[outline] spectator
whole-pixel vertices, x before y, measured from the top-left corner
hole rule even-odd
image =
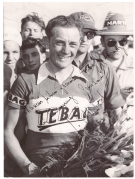
[[[21,20],[21,31],[22,39],[23,41],[27,39],[29,37],[41,39],[42,44],[46,49],[46,45],[44,41],[45,25],[45,24],[42,18],[40,18],[36,12],[33,12],[29,14]],[[24,62],[23,64],[21,60],[20,59],[17,63],[17,69],[18,73],[19,73],[25,70],[25,67]]]
[[[97,30],[95,27],[95,23],[93,17],[90,15],[84,12],[78,12],[71,14],[72,18],[80,20],[83,26],[82,31],[81,43],[76,56],[73,62],[75,66],[79,67],[80,71],[80,72],[84,72],[88,74],[90,81],[91,79],[91,84],[89,89],[91,93],[90,101],[94,103],[95,109],[93,109],[93,114],[91,123],[90,128],[93,129],[96,127],[96,122],[101,120],[103,116],[103,112],[107,109],[108,111],[109,117],[113,119],[113,123],[110,124],[112,124],[118,119],[120,114],[122,110],[121,106],[123,106],[124,102],[120,93],[120,91],[117,79],[116,74],[112,66],[108,61],[104,61],[103,57],[96,53],[88,53],[88,50],[91,45],[92,41],[96,34]]]
[[[4,45],[3,49],[4,53],[3,58],[4,56],[4,63],[6,63],[12,70],[12,74],[10,82],[11,83],[10,85],[11,87],[13,83],[16,78],[16,64],[20,57],[20,48],[22,44],[22,39],[20,33],[15,29],[11,27],[4,27],[4,42],[3,47]]]
[[[43,34],[45,29],[45,24],[42,18],[39,18],[38,14],[34,12],[35,13],[31,13],[26,16],[26,17],[21,20],[21,31],[22,39],[25,40],[27,40],[25,39],[29,37],[29,36],[34,38],[38,38],[42,39],[43,38]]]
[[[93,48],[93,52],[95,52],[99,54],[100,55],[104,48],[103,47],[101,41],[101,36],[95,36],[92,42]]]
[[[102,39],[101,39],[103,47],[105,48],[103,52],[104,57],[109,61],[110,61],[115,70],[117,74],[118,79],[120,88],[121,89],[121,93],[124,99],[132,92],[133,92],[133,85],[134,87],[133,80],[134,82],[133,73],[133,61],[130,54],[129,56],[128,53],[128,38],[130,35],[134,35],[132,31],[128,31],[127,28],[125,20],[123,15],[119,13],[109,12],[105,20],[103,28],[98,34],[102,36]]]
[[[41,39],[35,39],[31,37],[28,37],[27,39],[22,42],[21,51],[21,58],[22,64],[23,62],[25,66],[24,67],[19,69],[18,67],[18,74],[27,72],[32,73],[36,70],[39,69],[40,65],[45,61],[46,57],[45,53],[46,51],[43,45],[42,46],[42,42]]]
[[[5,63],[4,64],[4,113],[7,105],[7,99],[8,93],[10,89],[10,80],[12,75],[12,71],[10,67]]]

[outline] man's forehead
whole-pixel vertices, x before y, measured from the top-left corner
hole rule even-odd
[[[35,52],[38,52],[38,50],[36,46],[35,47],[31,47],[26,49],[23,49],[22,52],[23,54],[27,54]]]
[[[56,35],[61,35],[62,30],[64,32],[70,31],[68,32],[72,31],[76,31],[77,33],[77,30],[79,34],[79,31],[77,27],[67,27],[57,26],[52,29],[52,33]]]
[[[32,21],[29,21],[25,23],[24,28],[37,29],[41,29],[41,27],[36,23]]]

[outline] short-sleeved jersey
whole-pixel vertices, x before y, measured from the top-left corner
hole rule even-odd
[[[24,150],[31,160],[33,162],[33,157],[37,157],[35,160],[39,160],[39,159],[35,153],[41,151],[42,149],[47,152],[51,148],[55,148],[61,144],[66,141],[71,141],[73,134],[77,134],[81,130],[85,128],[88,122],[86,117],[88,112],[89,108],[95,109],[95,106],[98,106],[98,101],[91,102],[90,96],[90,92],[88,89],[90,81],[87,76],[82,74],[77,67],[73,66],[73,71],[69,78],[60,85],[55,77],[50,74],[46,67],[46,62],[39,69],[38,75],[34,74],[23,74],[19,75],[17,79],[13,85],[9,95],[9,105],[15,108],[25,107],[26,116],[28,125],[27,138]]]
[[[96,115],[101,118],[101,114],[104,110],[104,93],[106,93],[106,97],[108,105],[111,108],[120,106],[120,103],[119,91],[113,89],[108,87],[109,80],[108,82],[105,78],[111,79],[112,72],[110,71],[106,73],[103,73],[102,82],[97,85],[93,85],[93,78],[90,78],[90,74],[79,70],[80,69],[73,65],[73,71],[69,78],[60,84],[56,78],[50,74],[46,67],[47,62],[42,64],[37,74],[21,74],[17,79],[13,85],[9,95],[9,105],[15,108],[25,107],[26,116],[28,125],[27,138],[24,148],[24,150],[30,159],[32,161],[36,163],[36,161],[44,161],[40,154],[48,151],[49,149],[56,148],[64,142],[67,141],[71,141],[74,134],[77,134],[79,131],[84,129],[88,123],[87,114]],[[119,104],[114,104],[113,98],[117,97],[115,101]],[[112,76],[112,87],[115,83]],[[95,78],[96,74],[92,76]]]
[[[90,87],[92,102],[101,98],[102,99],[102,103],[104,103],[105,107],[105,109],[116,109],[124,105],[125,102],[122,97],[120,93],[120,90],[116,73],[111,64],[111,63],[106,60],[105,61],[103,57],[102,60],[99,55],[95,56],[93,56],[97,54],[93,53],[90,53],[92,54],[87,53],[85,58],[83,61],[83,62],[79,68],[80,68],[81,73],[86,74],[89,76],[89,80],[91,81],[91,87]],[[76,67],[77,66],[74,60],[73,63]]]

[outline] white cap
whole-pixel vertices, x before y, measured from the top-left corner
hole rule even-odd
[[[12,27],[7,26],[5,27],[4,28],[4,38],[3,36],[4,41],[5,41],[9,40],[14,41],[20,46],[22,45],[22,38],[20,33],[18,32],[20,31],[18,31]]]
[[[95,46],[102,44],[101,43],[101,36],[95,36],[92,42],[92,45]]]

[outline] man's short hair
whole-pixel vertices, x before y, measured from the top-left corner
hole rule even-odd
[[[43,30],[45,29],[45,24],[42,18],[39,18],[38,14],[36,13],[32,13],[34,14],[29,14],[24,18],[21,20],[21,30],[23,30],[24,25],[28,22],[30,22],[28,21],[34,22],[40,26],[42,31]]]
[[[25,50],[26,49],[36,47],[34,46],[38,45],[41,53],[45,53],[46,51],[46,50],[41,39],[37,38],[39,39],[36,39],[32,37],[28,37],[27,39],[22,42],[21,50]]]
[[[50,20],[47,25],[45,29],[48,39],[50,39],[52,36],[52,29],[55,27],[68,27],[66,28],[76,27],[79,31],[81,35],[81,33],[82,25],[80,21],[78,20],[76,20],[69,16],[65,16],[62,15],[58,16]]]

